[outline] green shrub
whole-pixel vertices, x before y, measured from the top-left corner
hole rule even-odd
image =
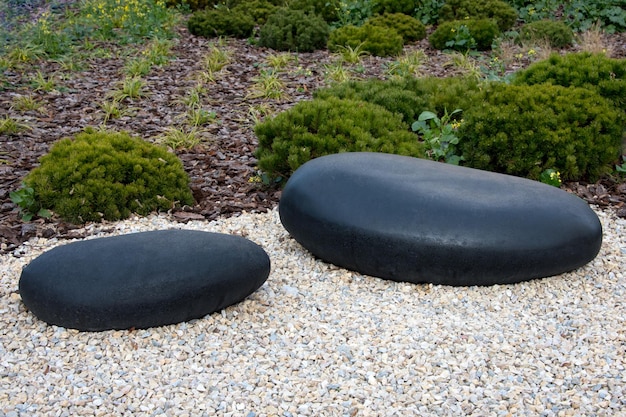
[[[339,0],[291,0],[288,5],[290,9],[307,11],[311,11],[324,19],[328,23],[335,22],[338,18]]]
[[[385,13],[384,15],[380,15],[369,19],[368,23],[372,25],[385,27],[393,29],[402,36],[404,44],[405,43],[416,41],[426,38],[426,28],[419,20],[401,13],[392,13],[394,14]]]
[[[613,107],[611,102],[603,98],[595,92],[587,89],[547,85],[513,86],[500,83],[492,83],[478,96],[474,106],[464,109],[464,121],[459,130],[461,148],[467,165],[476,168],[537,179],[545,169],[556,169],[564,180],[595,180],[612,169],[612,164],[619,158],[624,122],[623,113]]]
[[[390,112],[401,115],[403,121],[409,130],[411,124],[419,115],[422,111],[429,110],[442,114],[448,109],[467,108],[473,105],[472,97],[479,92],[479,84],[475,79],[454,77],[443,78],[435,77],[426,77],[422,78],[408,78],[400,80],[384,81],[375,79],[363,81],[351,81],[315,91],[313,97],[321,99],[336,98],[363,101],[381,106]]]
[[[284,8],[280,8],[275,13],[268,17],[267,21],[260,30],[259,45],[282,51],[288,51],[311,52],[324,47],[328,39],[329,31],[329,26],[322,18],[312,13],[299,10],[295,10]]]
[[[66,138],[53,145],[49,153],[41,158],[41,165],[28,174],[24,182],[35,190],[35,197],[41,207],[49,208],[67,221],[81,223],[88,221],[115,220],[126,218],[132,213],[146,215],[156,210],[168,210],[179,204],[193,204],[193,198],[188,184],[189,180],[178,158],[164,149],[123,133],[99,133],[89,131],[80,134],[73,140]]]
[[[604,97],[614,102],[622,111],[626,112],[626,59],[612,59],[603,54],[594,54],[583,52],[563,55],[553,54],[548,59],[534,63],[526,69],[518,72],[514,76],[512,82],[517,85],[531,85],[545,83],[567,87],[582,87],[594,90]]]
[[[568,46],[572,44],[574,39],[573,32],[565,23],[558,21],[544,20],[540,20],[525,25],[521,28],[519,36],[520,41],[529,41],[534,42],[543,40],[547,40],[553,48],[560,48]]]
[[[279,8],[270,1],[266,0],[253,0],[238,4],[238,5],[232,8],[232,12],[238,14],[244,14],[250,16],[256,24],[261,25],[265,24],[267,18],[275,12]]]
[[[487,19],[483,19],[477,20],[469,19],[464,20],[445,22],[439,25],[435,31],[429,36],[429,41],[433,47],[440,50],[451,49],[464,52],[470,49],[487,50],[491,49],[493,41],[499,34],[499,30],[497,25],[493,20]]]
[[[374,0],[373,7],[373,14],[383,14],[387,13],[391,14],[400,13],[410,16],[412,16],[415,12],[420,6],[421,0]]]
[[[400,55],[404,44],[402,36],[393,29],[385,27],[368,24],[359,27],[351,25],[342,27],[331,32],[328,42],[328,49],[334,52],[340,49],[340,47],[348,47],[355,48],[361,45],[361,49],[370,53],[376,56],[383,56]]]
[[[203,36],[209,38],[224,36],[230,36],[238,38],[247,38],[253,33],[255,22],[253,18],[247,14],[223,8],[195,11],[188,21],[187,25],[191,34],[198,36]]]
[[[446,0],[446,2],[439,12],[440,22],[447,21],[471,19],[491,19],[495,20],[500,31],[506,31],[513,27],[517,19],[517,13],[514,8],[503,1],[499,0]]]
[[[256,126],[255,132],[259,139],[259,147],[256,153],[260,169],[273,176],[287,177],[300,166],[311,159],[325,155],[343,152],[366,151],[394,153],[419,157],[423,155],[423,147],[402,121],[399,115],[395,115],[374,104],[359,101],[330,98],[325,100],[302,101],[291,109],[279,114],[275,117]]]

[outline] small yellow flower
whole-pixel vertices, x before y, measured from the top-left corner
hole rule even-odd
[[[528,55],[531,56],[532,56],[536,55],[536,51],[534,49],[530,49],[528,52]]]

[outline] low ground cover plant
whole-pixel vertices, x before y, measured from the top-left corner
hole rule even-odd
[[[192,204],[193,199],[189,186],[189,179],[177,157],[163,148],[122,133],[90,130],[77,135],[74,139],[66,138],[53,145],[49,153],[41,158],[41,164],[27,175],[24,181],[26,187],[32,188],[37,206],[49,209],[65,220],[75,223],[82,223],[90,221],[126,219],[132,212],[143,216],[158,210],[169,210],[179,205]]]
[[[435,31],[429,36],[429,41],[434,48],[441,50],[454,50],[464,52],[475,49],[482,51],[491,49],[495,38],[500,34],[497,24],[492,19],[465,19],[445,22],[439,25]]]

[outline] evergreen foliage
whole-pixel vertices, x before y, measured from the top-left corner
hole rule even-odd
[[[383,14],[387,13],[391,14],[400,13],[410,16],[412,16],[415,12],[420,6],[421,0],[375,0],[373,6],[373,10],[374,14]]]
[[[223,8],[217,9],[209,9],[195,12],[189,19],[187,25],[190,32],[195,35],[210,38],[224,36],[231,36],[237,38],[247,38],[253,33],[255,22],[253,18],[246,13],[238,12]]]
[[[520,31],[520,41],[536,41],[547,40],[553,48],[561,48],[572,45],[574,40],[573,31],[564,23],[559,21],[545,20],[540,20],[535,22],[529,23],[523,26]]]
[[[311,52],[324,47],[328,39],[330,29],[325,20],[321,17],[311,12],[286,8],[280,8],[275,13],[268,17],[267,21],[260,30],[259,45],[271,48],[275,50],[285,51]]]
[[[473,19],[491,19],[495,20],[500,31],[506,31],[513,27],[517,19],[517,13],[514,8],[505,2],[500,0],[446,0],[446,2],[439,12],[440,23],[446,21]]]
[[[479,50],[487,50],[491,49],[494,39],[500,34],[497,24],[492,20],[488,19],[473,20],[473,19],[450,21],[440,24],[434,32],[429,36],[429,41],[433,47],[440,50],[449,49],[459,50],[463,52],[468,51],[470,44],[465,42],[467,35],[460,39],[459,34],[467,31],[469,36],[473,41],[474,47]]]
[[[401,120],[400,115],[395,115],[377,105],[361,101],[330,98],[325,100],[318,99],[301,102],[291,109],[279,114],[275,117],[256,126],[255,132],[259,139],[259,147],[256,153],[260,169],[273,176],[287,177],[300,166],[311,159],[325,155],[343,152],[370,151],[415,156],[423,156],[423,146],[416,141],[416,136],[407,130],[407,126]]]
[[[372,25],[379,26],[392,29],[402,36],[404,43],[418,41],[426,37],[426,28],[419,20],[401,13],[386,13],[369,19],[368,23]]]
[[[129,217],[131,213],[146,215],[157,210],[168,210],[180,204],[193,204],[193,199],[189,186],[189,180],[179,159],[165,149],[122,133],[108,133],[89,131],[76,135],[74,140],[66,138],[53,145],[49,153],[41,158],[41,164],[26,176],[24,183],[33,188],[38,205],[48,208],[68,222],[83,223],[88,221],[117,220]]]
[[[492,83],[485,88],[472,106],[464,110],[464,120],[459,131],[461,148],[467,165],[476,168],[538,179],[545,169],[555,169],[560,172],[562,178],[568,180],[594,180],[611,171],[619,157],[624,123],[624,114],[613,107],[612,103],[590,89],[556,86],[544,84],[529,86],[513,86],[500,83]]]
[[[352,25],[348,25],[335,30],[331,32],[328,42],[328,49],[334,52],[338,50],[342,47],[347,47],[356,48],[360,46],[363,51],[366,51],[376,56],[391,56],[401,54],[404,43],[402,36],[392,28],[375,25],[366,23],[365,25],[359,27]]]
[[[532,85],[545,83],[567,87],[582,87],[596,91],[604,97],[614,102],[617,107],[626,113],[626,59],[616,59],[610,58],[603,54],[593,54],[586,52],[562,55],[556,54],[551,55],[549,59],[534,63],[526,69],[516,73],[512,81],[515,85]]]

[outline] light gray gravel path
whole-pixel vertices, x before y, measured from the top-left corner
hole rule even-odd
[[[83,333],[45,324],[26,311],[17,292],[21,268],[45,250],[68,242],[33,240],[0,259],[0,416],[464,416],[613,416],[626,415],[626,220],[604,211],[597,211],[604,228],[604,242],[599,256],[587,266],[560,276],[513,285],[462,288],[389,282],[340,269],[313,258],[286,234],[275,210],[266,214],[247,214],[210,223],[177,224],[160,215],[117,223],[88,226],[94,236],[169,228],[197,229],[242,235],[263,246],[272,259],[272,272],[266,284],[242,303],[193,322],[144,330]]]

